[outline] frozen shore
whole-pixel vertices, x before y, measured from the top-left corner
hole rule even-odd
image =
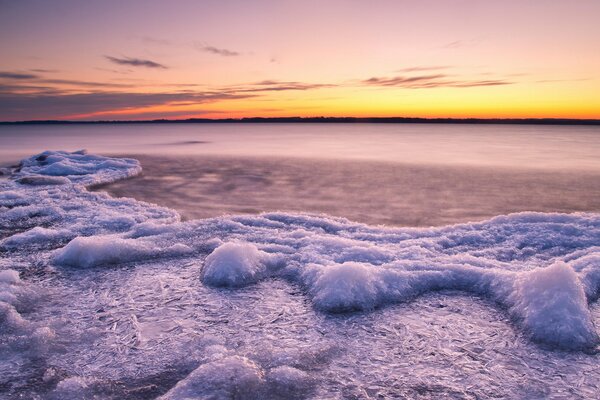
[[[86,187],[131,177],[141,172],[139,161],[75,153],[45,152],[24,160],[19,170],[0,182],[0,351],[5,357],[0,370],[7,378],[5,395],[33,393],[50,398],[78,398],[100,393],[136,398],[132,387],[113,387],[119,378],[135,376],[154,385],[153,394],[167,399],[248,397],[253,398],[354,397],[390,390],[389,382],[373,382],[371,373],[360,378],[360,367],[398,375],[396,391],[408,395],[419,390],[431,397],[443,394],[486,397],[492,392],[522,393],[524,383],[506,367],[514,357],[534,357],[524,363],[533,381],[561,371],[567,377],[526,388],[533,394],[559,394],[566,381],[578,383],[571,395],[584,398],[599,387],[589,369],[599,361],[596,301],[600,294],[600,214],[516,213],[478,222],[431,228],[388,228],[371,226],[329,216],[279,212],[181,222],[177,211],[139,201],[88,191]],[[434,354],[415,381],[407,383],[401,366],[391,373],[384,364],[394,363],[393,343],[420,342],[413,332],[428,332],[422,320],[412,318],[416,305],[422,305],[431,330],[441,320],[449,325],[450,337],[440,338],[440,332],[420,338]],[[451,344],[466,331],[475,331],[476,341],[487,337],[483,346],[469,342],[471,360],[457,374],[439,372],[461,353]],[[508,332],[521,343],[500,353],[489,335]],[[505,328],[489,328],[490,312],[504,317]],[[368,351],[381,357],[365,367],[359,360]],[[447,307],[474,309],[450,316]],[[353,376],[354,382],[346,385],[339,376]],[[486,378],[472,376],[474,367]],[[37,386],[24,384],[37,376]],[[362,344],[348,338],[354,334]],[[426,383],[427,374],[436,376]]]

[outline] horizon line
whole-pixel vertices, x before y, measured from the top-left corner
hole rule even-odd
[[[538,125],[600,125],[600,119],[552,118],[462,118],[440,117],[435,118],[415,117],[327,117],[323,116],[309,117],[293,116],[289,117],[253,117],[231,118],[201,118],[171,119],[165,118],[159,119],[137,120],[36,120],[10,121],[0,121],[0,125],[32,125],[55,124],[137,124],[186,123],[393,123],[468,124],[515,124]]]

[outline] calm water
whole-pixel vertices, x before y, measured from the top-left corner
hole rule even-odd
[[[94,153],[127,155],[140,159],[144,168],[143,176],[101,188],[117,196],[131,197],[171,207],[181,212],[184,218],[203,218],[228,214],[251,214],[272,210],[321,213],[340,216],[365,223],[412,226],[430,226],[485,219],[495,215],[521,211],[563,212],[584,211],[600,212],[600,127],[492,125],[352,124],[184,124],[152,125],[128,125],[0,126],[0,162],[11,162],[46,149],[76,150],[85,148]]]
[[[78,150],[85,147],[89,152],[174,155],[204,155],[304,157],[326,159],[372,160],[418,164],[496,166],[572,170],[600,170],[600,127],[542,126],[389,124],[195,124],[141,125],[102,125],[0,126],[0,158],[5,159],[26,156],[44,149]]]

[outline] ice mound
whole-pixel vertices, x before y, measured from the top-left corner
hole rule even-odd
[[[83,151],[72,152],[56,151],[46,151],[21,161],[21,167],[16,177],[21,183],[36,184],[55,184],[66,181],[87,185],[106,183],[136,175],[141,172],[141,167],[138,161],[133,159],[119,159],[87,154]],[[45,181],[38,176],[46,176]]]
[[[297,399],[308,398],[314,388],[315,380],[310,373],[296,367],[288,365],[282,365],[270,366],[262,364],[248,356],[236,354],[222,345],[212,345],[205,348],[207,362],[203,363],[187,376],[179,382],[161,398],[162,400],[207,399]]]
[[[385,289],[379,276],[382,269],[375,266],[353,262],[343,263],[324,267],[313,265],[306,270],[304,277],[313,296],[313,302],[320,308],[327,311],[339,312],[372,309],[379,305]]]
[[[124,263],[128,262],[160,257],[165,255],[174,256],[178,256],[191,253],[192,249],[185,245],[181,244],[175,244],[166,248],[157,248],[135,239],[124,239],[111,235],[107,236],[78,237],[69,242],[65,247],[58,250],[54,253],[53,262],[56,264],[84,268],[94,267],[100,265]]]
[[[557,262],[550,266],[519,274],[515,281],[515,288],[508,300],[512,303],[511,311],[521,322],[524,328],[535,341],[564,348],[577,349],[594,346],[600,341],[592,320],[583,286],[573,268],[562,262]]]
[[[284,365],[271,369],[268,373],[266,379],[272,393],[279,398],[285,398],[287,399],[300,397],[311,390],[314,384],[314,379],[306,372],[293,367]]]
[[[41,353],[47,345],[48,341],[54,338],[54,333],[50,328],[28,321],[22,314],[22,309],[26,309],[32,304],[28,304],[36,297],[33,292],[29,290],[21,280],[17,271],[13,270],[2,270],[0,273],[0,353],[3,352],[5,345],[10,350],[14,350],[22,347],[36,354]]]
[[[22,293],[20,285],[21,283],[18,272],[13,270],[4,270],[0,272],[0,331],[13,331],[18,330],[26,326],[27,322],[22,317],[15,307],[19,301],[19,297]]]
[[[28,185],[60,185],[67,184],[71,182],[70,180],[64,177],[58,176],[31,175],[27,175],[16,179],[16,182],[21,184]]]
[[[63,229],[57,230],[44,228],[39,226],[22,233],[16,234],[0,242],[0,246],[7,248],[13,248],[21,246],[32,245],[51,244],[60,241],[72,238],[72,234],[69,230]]]
[[[210,398],[217,399],[249,399],[256,398],[259,391],[264,383],[264,375],[259,366],[245,357],[235,356],[229,356],[203,365],[192,372],[188,377],[181,381],[161,399],[167,400],[206,399]]]
[[[261,251],[254,245],[247,243],[232,243],[224,243],[216,249],[206,258],[201,275],[201,280],[208,285],[238,287],[253,283],[266,276],[270,265],[277,263],[273,256]]]
[[[76,376],[66,378],[59,382],[53,392],[51,393],[50,398],[54,400],[77,400],[91,398],[96,398],[93,392],[95,381],[91,378],[84,378]]]
[[[0,271],[0,285],[15,285],[21,282],[18,272],[13,270],[2,270],[4,271]]]

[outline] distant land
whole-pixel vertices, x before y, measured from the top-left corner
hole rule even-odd
[[[402,117],[369,117],[365,118],[355,117],[250,117],[246,118],[235,118],[213,119],[202,118],[176,119],[130,120],[71,121],[67,120],[40,120],[24,121],[0,122],[0,125],[32,125],[55,124],[167,124],[190,123],[400,123],[447,124],[514,124],[537,125],[600,125],[600,119],[574,119],[552,118],[512,118],[502,119],[470,118],[424,118]]]

